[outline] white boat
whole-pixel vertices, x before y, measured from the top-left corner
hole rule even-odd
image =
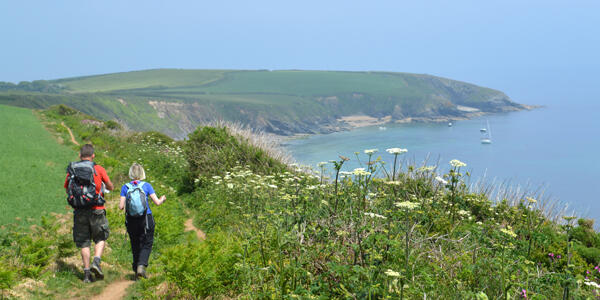
[[[452,122],[449,122],[448,125],[448,127],[452,127],[453,123],[452,125]]]
[[[379,129],[380,130],[386,130],[388,129],[384,126],[380,126]]]
[[[480,129],[480,131],[483,135],[481,139],[481,143],[484,144],[491,144],[492,142],[490,124],[489,126],[489,121],[485,121],[487,122],[487,128],[484,128]]]

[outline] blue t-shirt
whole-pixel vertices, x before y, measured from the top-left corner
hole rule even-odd
[[[152,214],[148,200],[152,194],[156,194],[152,186],[148,182],[144,182],[142,189],[146,195],[147,199],[147,214]],[[128,188],[127,185],[123,185],[122,189],[121,190],[120,196],[125,197],[127,197]],[[140,185],[139,184],[144,181],[131,181],[130,184],[134,186]]]

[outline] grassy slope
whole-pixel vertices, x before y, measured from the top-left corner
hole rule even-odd
[[[458,114],[453,105],[457,104],[489,109],[486,105],[493,96],[508,99],[502,92],[465,83],[428,75],[403,73],[377,72],[301,71],[180,70],[173,69],[159,69],[52,80],[49,84],[62,87],[62,92],[55,94],[15,91],[0,92],[0,103],[25,107],[44,108],[54,104],[66,104],[101,119],[117,119],[125,121],[133,130],[158,130],[180,138],[189,131],[181,127],[194,128],[203,122],[218,119],[241,122],[256,128],[281,134],[323,132],[325,125],[337,126],[335,119],[347,115],[363,114],[380,117],[392,114],[396,118]],[[161,118],[155,109],[149,105],[148,101],[160,101],[182,103],[185,105],[166,108],[170,113]],[[118,99],[125,100],[127,105],[122,104]]]
[[[66,203],[64,190],[62,186],[65,174],[65,168],[69,161],[76,159],[76,153],[66,146],[58,144],[56,140],[47,132],[31,110],[0,105],[0,127],[3,133],[0,142],[0,165],[4,171],[0,173],[0,212],[0,225],[14,222],[17,216],[27,223],[31,223],[26,219],[33,218],[35,223],[39,223],[39,217],[47,212],[64,212]]]

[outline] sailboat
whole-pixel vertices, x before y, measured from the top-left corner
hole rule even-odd
[[[491,136],[491,132],[490,128],[489,121],[485,121],[487,122],[487,128],[484,128],[480,129],[480,131],[483,135],[481,139],[481,143],[484,144],[490,144],[492,143]]]

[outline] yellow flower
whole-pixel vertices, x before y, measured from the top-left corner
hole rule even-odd
[[[503,228],[501,229],[500,230],[500,231],[514,238],[517,236],[516,233],[515,234],[512,230],[504,228]]]

